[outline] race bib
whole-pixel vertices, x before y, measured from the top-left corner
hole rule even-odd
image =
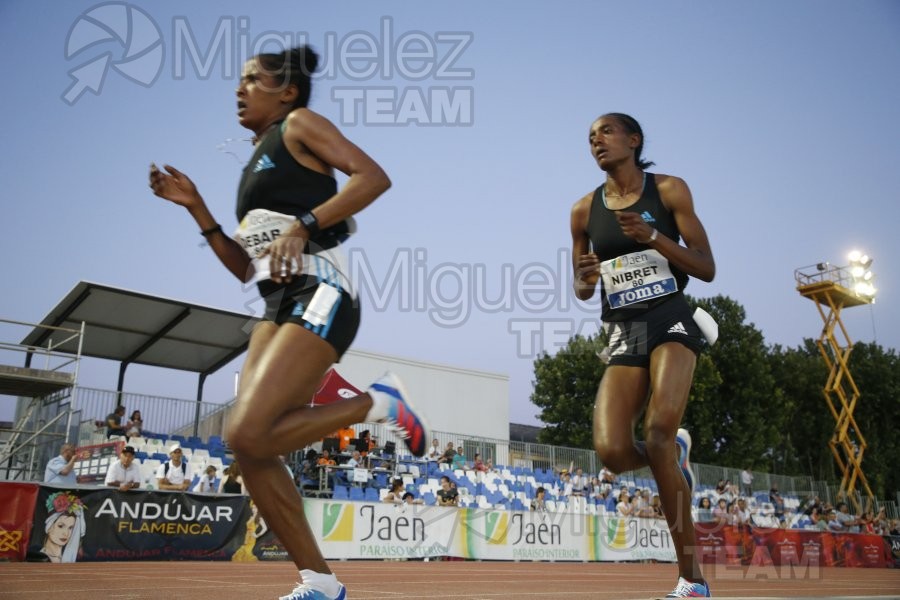
[[[255,282],[271,279],[269,256],[259,257],[276,239],[290,228],[297,219],[292,216],[264,209],[254,209],[247,213],[235,232],[234,237],[248,253],[253,264]],[[339,246],[325,250],[321,250],[313,254],[303,254],[301,264],[291,263],[289,269],[293,275],[305,274],[339,287],[355,297],[355,292],[346,274],[349,273],[346,257]],[[315,320],[322,311],[321,306],[317,305],[316,310],[310,313]],[[322,297],[322,302],[332,299],[326,295]]]
[[[273,241],[292,226],[297,219],[293,216],[263,209],[253,209],[247,213],[236,230],[234,237],[254,260],[258,258]]]
[[[609,304],[612,309],[649,301],[678,291],[678,285],[667,260],[656,250],[650,249],[618,257],[601,263],[601,275]]]

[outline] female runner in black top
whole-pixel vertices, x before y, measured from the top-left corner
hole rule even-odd
[[[578,200],[570,211],[576,295],[583,300],[589,299],[601,283],[603,328],[608,337],[608,365],[597,393],[593,424],[595,448],[605,466],[617,473],[649,466],[658,485],[659,495],[676,550],[680,578],[672,597],[709,596],[709,590],[699,568],[691,510],[692,476],[688,459],[690,436],[679,426],[686,405],[702,337],[682,292],[689,275],[710,282],[715,275],[715,265],[706,233],[694,210],[692,196],[685,182],[677,177],[644,172],[651,164],[641,158],[644,139],[639,123],[627,114],[611,113],[598,118],[590,127],[589,140],[592,155],[606,175],[606,183]],[[644,409],[644,442],[634,440],[634,424]]]
[[[190,179],[175,168],[151,166],[150,185],[156,195],[186,208],[224,266],[242,282],[255,281],[266,302],[266,317],[252,333],[235,406],[225,436],[242,468],[244,483],[263,517],[284,545],[300,571],[301,583],[284,599],[342,600],[347,592],[330,571],[303,514],[302,498],[279,456],[301,448],[342,427],[359,422],[383,422],[393,427],[417,457],[424,454],[429,436],[425,423],[411,406],[399,380],[389,372],[360,396],[313,408],[308,406],[324,375],[350,345],[359,324],[359,306],[338,244],[352,231],[351,218],[390,188],[389,178],[374,160],[343,136],[331,122],[306,107],[310,94],[310,74],[315,71],[318,56],[306,46],[277,54],[260,54],[245,63],[237,91],[238,121],[255,134],[256,152],[244,171],[238,192],[237,215],[240,224],[234,238],[225,235]],[[333,173],[336,168],[350,177],[338,192]]]

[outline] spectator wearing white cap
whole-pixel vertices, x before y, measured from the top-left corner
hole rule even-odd
[[[183,491],[187,490],[192,479],[192,475],[190,467],[183,459],[183,454],[180,444],[176,443],[170,446],[169,451],[169,460],[163,463],[158,467],[156,475],[159,490],[170,490]]]

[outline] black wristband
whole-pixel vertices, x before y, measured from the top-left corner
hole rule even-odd
[[[216,224],[215,226],[200,232],[202,236],[206,237],[215,233],[223,233],[222,228],[220,224]]]
[[[316,217],[312,212],[307,211],[299,215],[299,220],[309,234],[309,240],[315,237],[320,233],[320,229],[318,221]]]

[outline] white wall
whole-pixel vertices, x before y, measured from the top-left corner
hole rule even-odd
[[[431,427],[440,431],[509,440],[509,379],[507,375],[458,368],[352,349],[346,352],[341,361],[335,367],[339,374],[358,388],[364,390],[388,370],[393,371],[402,379],[416,407],[423,412]]]

